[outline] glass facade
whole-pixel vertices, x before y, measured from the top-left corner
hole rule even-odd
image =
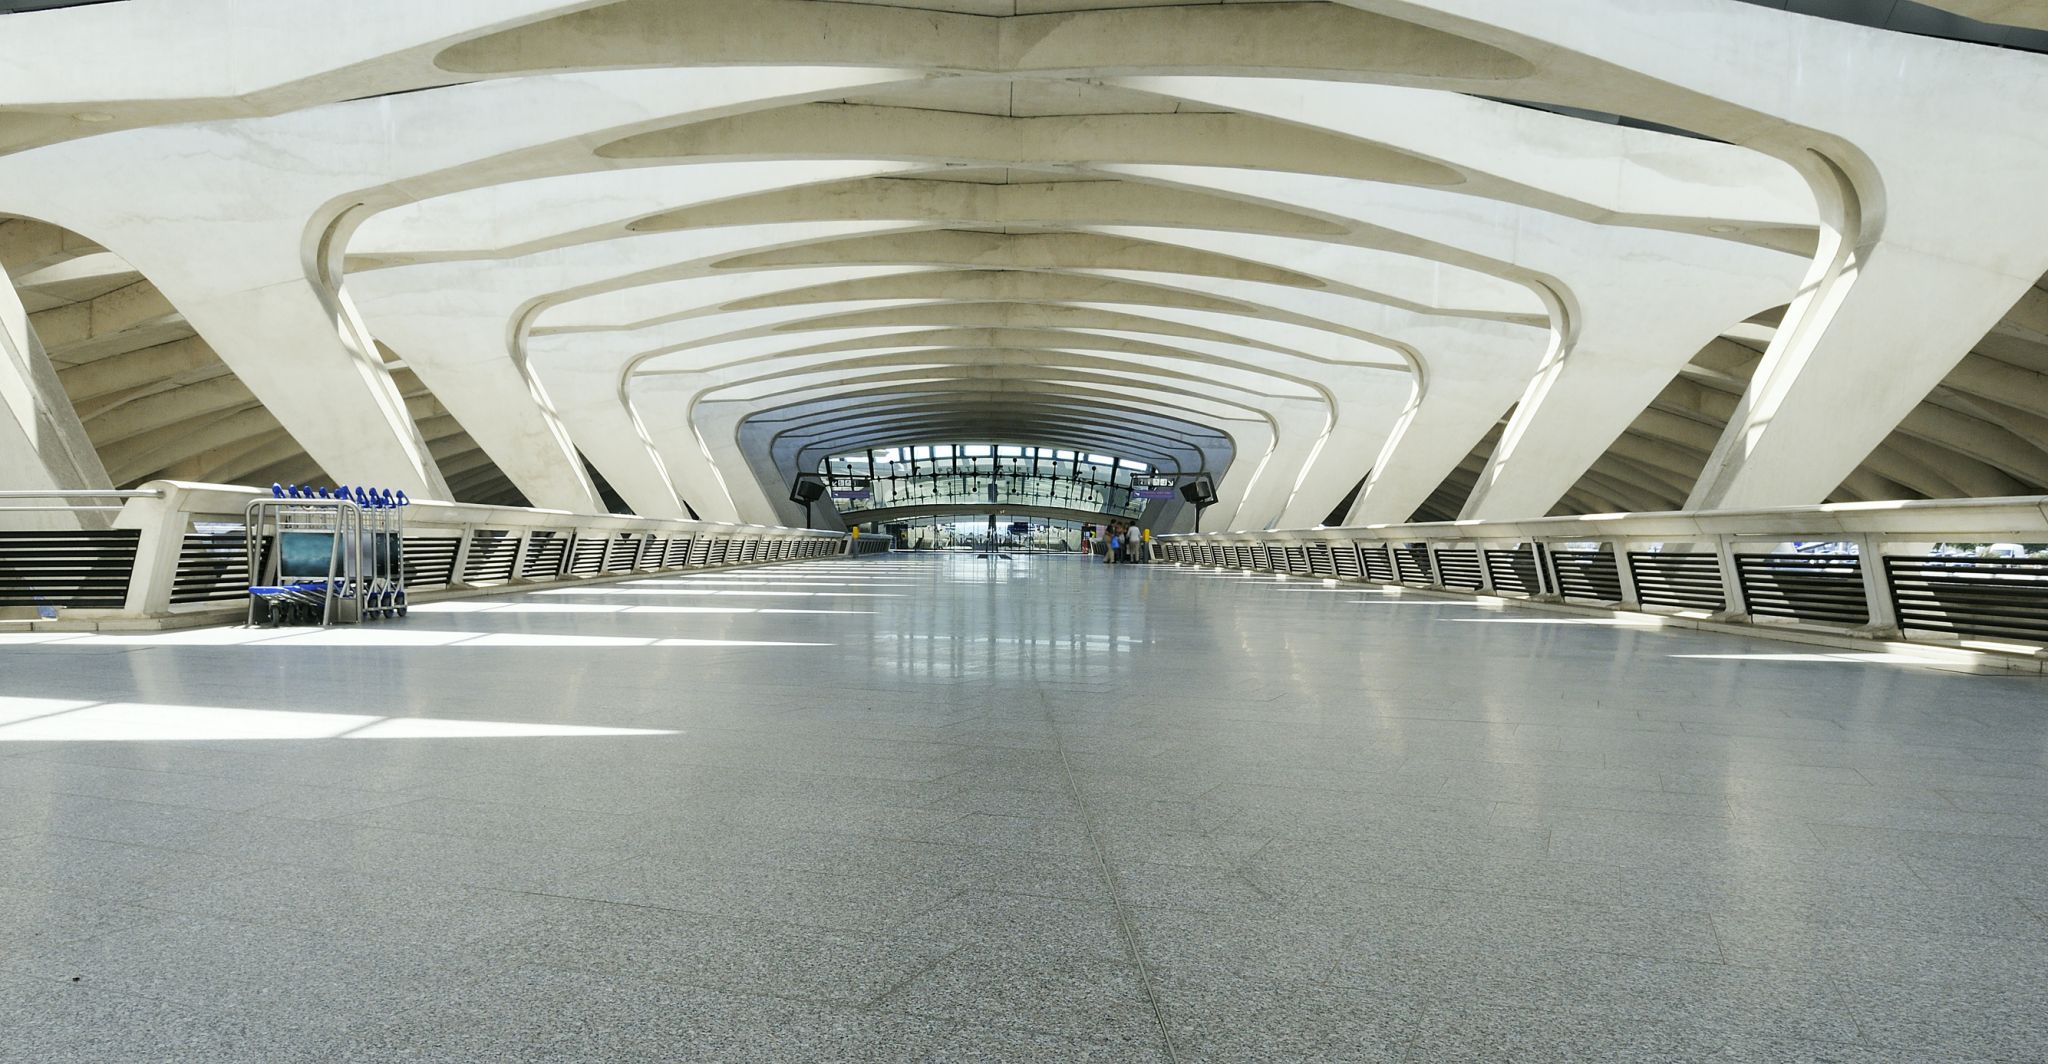
[[[962,518],[917,518],[901,523],[891,522],[885,529],[897,538],[901,550],[975,550],[996,549],[1008,551],[1075,552],[1083,548],[1082,523],[1074,521],[997,514],[993,525],[984,517]]]
[[[832,456],[821,463],[819,471],[829,485],[840,486],[867,478],[868,498],[833,498],[838,511],[853,517],[863,511],[925,505],[985,505],[995,513],[1007,506],[1055,507],[1099,512],[1109,517],[1137,517],[1147,502],[1133,497],[1134,480],[1155,472],[1148,464],[1125,458],[1047,447],[987,444],[950,444],[880,448]]]

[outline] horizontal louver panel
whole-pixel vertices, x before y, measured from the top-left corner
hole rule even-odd
[[[124,607],[139,540],[139,530],[121,530],[0,532],[0,606],[43,605],[82,608],[118,609]]]
[[[1845,554],[1819,555],[1787,554],[1737,554],[1736,563],[1749,613],[1756,616],[1779,617],[1824,624],[1852,626],[1867,624],[1869,619],[1858,555]]]

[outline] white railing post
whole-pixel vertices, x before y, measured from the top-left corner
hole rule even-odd
[[[1555,564],[1549,541],[1533,538],[1528,541],[1537,573],[1538,591],[1533,597],[1536,601],[1551,602],[1562,602],[1564,596],[1555,569]]]
[[[130,498],[115,519],[114,528],[138,528],[139,534],[134,565],[122,613],[134,616],[169,614],[188,518],[182,507],[182,491],[169,487],[157,498]]]
[[[1713,621],[1746,621],[1750,614],[1745,591],[1742,584],[1740,568],[1736,559],[1738,542],[1736,537],[1723,534],[1714,536],[1712,541],[1720,572],[1724,602],[1722,611],[1712,616]]]
[[[1642,609],[1634,572],[1634,567],[1630,557],[1631,541],[1616,539],[1609,541],[1614,554],[1621,597],[1620,604],[1622,608],[1633,611],[1638,611]]]
[[[1425,577],[1428,589],[1441,590],[1445,588],[1434,540],[1425,539],[1422,542],[1425,565]]]
[[[1856,634],[1879,638],[1897,638],[1901,632],[1889,577],[1884,564],[1883,552],[1884,536],[1876,534],[1863,534],[1854,539],[1859,557],[1859,566],[1869,619],[1867,624],[1853,630]]]
[[[538,529],[528,528],[522,530],[513,556],[511,569],[507,581],[508,585],[523,580],[523,575]]]
[[[460,525],[460,536],[450,572],[448,584],[451,587],[469,587],[466,577],[472,546],[476,538],[476,526],[468,524]]]

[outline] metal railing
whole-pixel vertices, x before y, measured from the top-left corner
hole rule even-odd
[[[153,490],[122,490],[93,489],[73,491],[53,490],[0,490],[0,512],[63,512],[67,513],[119,511],[125,508],[125,501],[130,499],[159,497],[160,493]],[[46,500],[36,505],[18,505],[17,500]],[[47,500],[73,500],[78,499],[91,500],[83,504],[66,501],[52,502]]]
[[[847,554],[857,557],[892,551],[894,545],[893,537],[884,534],[865,533],[849,541]]]
[[[1570,603],[1754,626],[1762,633],[1792,629],[1941,643],[2048,658],[2048,627],[2048,558],[1982,556],[1944,544],[2048,544],[2048,496],[1970,500],[1862,503],[1746,511],[1621,514],[1553,518],[1176,535],[1161,537],[1160,552],[1170,562],[1497,596],[1506,601]]]
[[[65,618],[98,621],[232,620],[246,605],[250,579],[243,510],[252,500],[270,497],[267,489],[157,480],[136,491],[0,491],[0,499],[43,500],[28,521],[70,513],[89,528],[52,528],[45,524],[9,530],[0,516],[0,617]],[[492,588],[536,587],[647,573],[795,561],[855,554],[850,537],[834,532],[415,500],[408,509],[404,540],[405,585],[415,603]],[[887,550],[893,545],[887,536],[861,536],[858,555]]]

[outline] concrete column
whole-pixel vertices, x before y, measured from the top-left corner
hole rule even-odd
[[[576,439],[579,450],[599,470],[637,516],[684,519],[689,516],[664,463],[626,399],[616,365],[585,364],[566,358],[555,361],[545,373],[558,415]]]
[[[1274,403],[1276,437],[1274,446],[1256,483],[1247,492],[1234,517],[1233,527],[1247,529],[1271,529],[1278,525],[1295,490],[1309,471],[1319,445],[1325,437],[1322,422],[1327,423],[1331,415],[1325,403],[1305,400],[1279,400]]]
[[[1364,487],[1344,521],[1347,526],[1404,523],[1504,415],[1524,386],[1512,373],[1452,372],[1439,377],[1434,373],[1416,383],[1408,405],[1372,465]]]
[[[113,486],[31,324],[26,311],[5,271],[0,268],[0,486],[10,490],[55,489],[106,489]],[[74,513],[54,512],[12,512],[5,515],[6,527],[18,529],[106,528],[110,520],[105,512]]]

